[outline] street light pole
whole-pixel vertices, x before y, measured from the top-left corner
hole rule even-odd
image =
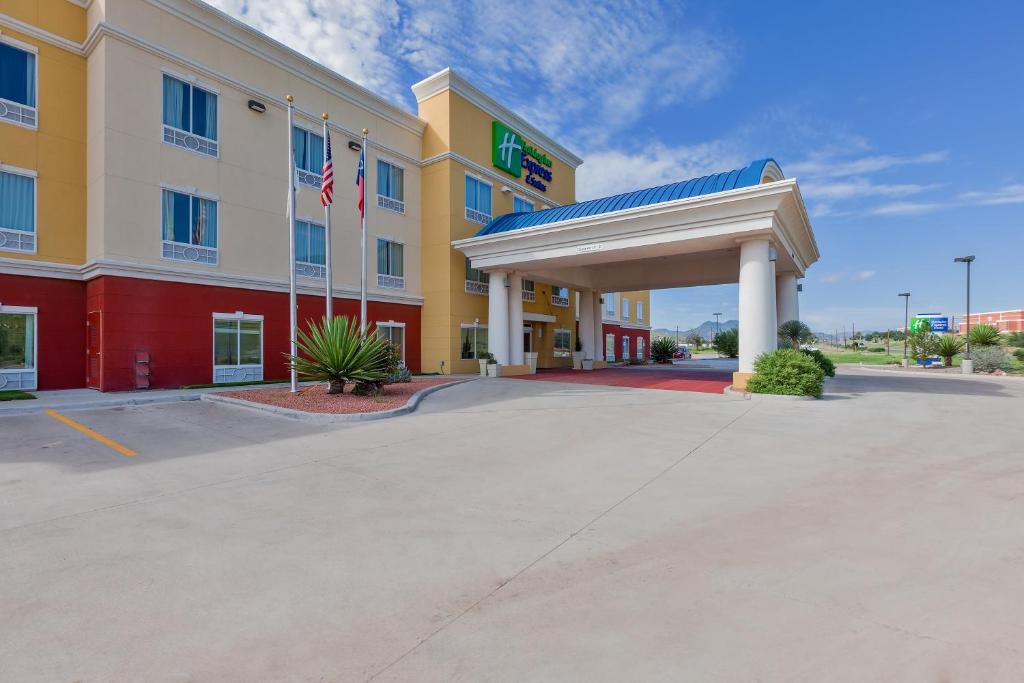
[[[722,313],[719,312],[713,313],[713,314],[716,320],[716,335],[720,335],[720,320],[719,320]]]
[[[904,292],[897,295],[905,298],[905,315],[904,338],[904,344],[902,364],[903,368],[908,366],[908,354],[907,356],[909,337],[909,299],[912,293],[908,292]]]
[[[967,341],[966,351],[966,355],[962,362],[962,372],[965,374],[973,374],[973,361],[971,355],[971,345],[969,336],[970,330],[970,282],[971,264],[975,259],[975,255],[967,255],[969,256],[956,257],[953,262],[960,263],[965,263],[967,267],[966,292],[966,332],[965,336]]]

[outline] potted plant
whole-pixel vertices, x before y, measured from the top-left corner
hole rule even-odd
[[[575,349],[572,355],[574,369],[583,369],[583,361],[584,357],[582,343],[578,336],[575,343]]]
[[[488,354],[488,358],[486,368],[486,373],[488,377],[498,377],[500,373],[500,367],[496,360],[492,354]]]
[[[582,370],[593,370],[594,359],[590,358],[584,358],[582,361]]]
[[[480,376],[484,377],[488,375],[487,370],[488,363],[492,361],[493,357],[490,353],[486,352],[480,354],[478,358],[480,372]]]

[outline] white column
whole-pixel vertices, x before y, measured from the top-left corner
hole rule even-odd
[[[770,242],[766,239],[757,239],[741,242],[740,249],[739,296],[739,373],[752,373],[754,362],[759,354],[776,349],[775,298],[772,265],[769,259]]]
[[[594,291],[589,289],[579,291],[579,303],[578,307],[579,325],[579,333],[584,355],[584,358],[594,359],[595,355],[594,324],[593,318],[594,310],[593,303]]]
[[[603,310],[601,302],[600,292],[595,289],[593,299],[594,336],[595,342],[594,361],[603,361],[604,357],[605,341],[603,332],[602,317]]]
[[[798,300],[797,277],[795,273],[785,273],[776,276],[777,321],[780,325],[791,320],[799,320],[799,305]]]
[[[519,273],[510,273],[509,278],[508,299],[509,335],[510,365],[525,365],[524,347],[523,326],[522,277]]]
[[[509,365],[509,315],[508,290],[506,286],[506,271],[491,271],[489,275],[488,340],[488,350],[499,364]]]

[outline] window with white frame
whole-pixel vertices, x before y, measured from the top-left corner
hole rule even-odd
[[[212,157],[218,157],[218,127],[217,94],[167,74],[163,74],[163,142]]]
[[[623,335],[621,342],[622,352],[621,356],[621,360],[629,360],[630,356],[629,349],[629,338]]]
[[[514,195],[513,200],[513,213],[530,212],[534,212],[534,204],[531,202],[517,195]]]
[[[295,224],[295,267],[297,275],[311,278],[326,279],[326,249],[325,226],[309,221],[297,220]]]
[[[377,238],[377,286],[383,288],[402,289],[405,287],[404,268],[404,244],[381,238]]]
[[[488,330],[486,325],[472,324],[461,324],[461,349],[460,358],[466,360],[480,359],[487,352],[488,336]]]
[[[562,287],[552,287],[551,301],[552,305],[563,307],[569,307],[569,292],[568,288]]]
[[[298,181],[303,184],[317,189],[321,189],[324,160],[324,140],[322,136],[294,125],[293,130],[293,151]]]
[[[36,248],[36,179],[33,172],[0,165],[0,221],[0,251],[35,252]]]
[[[606,311],[607,317],[614,318],[615,312],[615,295],[612,293],[606,293],[605,296]]]
[[[644,359],[645,347],[645,342],[643,337],[636,337],[637,355],[637,359]]]
[[[638,301],[636,305],[637,313],[636,318],[637,322],[643,322],[644,318],[644,304],[642,301]]]
[[[33,47],[0,35],[0,120],[34,128],[37,126],[37,56]]]
[[[401,214],[405,214],[404,191],[404,169],[394,164],[384,160],[378,159],[377,164],[377,192],[378,208],[389,210]]]
[[[213,362],[215,383],[255,381],[263,381],[263,356],[262,335],[263,315],[249,315],[239,312],[234,313],[213,313]]]
[[[215,266],[218,262],[218,203],[214,200],[164,188],[162,192],[162,258],[187,261]]]
[[[399,350],[399,357],[404,364],[405,359],[405,348],[404,341],[405,323],[390,322],[376,322],[376,332],[379,337],[387,341]]]
[[[567,357],[571,356],[572,349],[571,342],[571,331],[567,329],[555,329],[553,339],[553,353],[554,357]]]
[[[626,321],[630,320],[630,302],[628,298],[622,298],[622,319]]]
[[[37,350],[36,331],[37,309],[33,307],[0,306],[0,389],[15,389],[32,390],[37,388],[37,368],[36,364]]]
[[[522,281],[522,300],[526,302],[536,302],[536,286],[534,280],[524,279]]]
[[[465,290],[467,293],[482,294],[489,294],[489,274],[485,272],[472,267],[470,257],[465,257]]]
[[[465,219],[482,224],[490,222],[492,215],[492,184],[468,174],[465,177]]]

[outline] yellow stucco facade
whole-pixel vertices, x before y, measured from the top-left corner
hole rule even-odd
[[[20,31],[7,25],[0,31],[0,42],[36,54],[36,126],[19,125],[0,118],[0,168],[17,173],[34,172],[36,187],[35,251],[0,249],[0,257],[78,265],[84,263],[86,238],[86,59],[76,47],[84,39],[86,27],[86,9],[65,0],[4,0],[1,11],[13,22],[35,27],[35,31]],[[38,31],[52,36],[51,40],[40,39]],[[66,48],[59,45],[68,40]]]

